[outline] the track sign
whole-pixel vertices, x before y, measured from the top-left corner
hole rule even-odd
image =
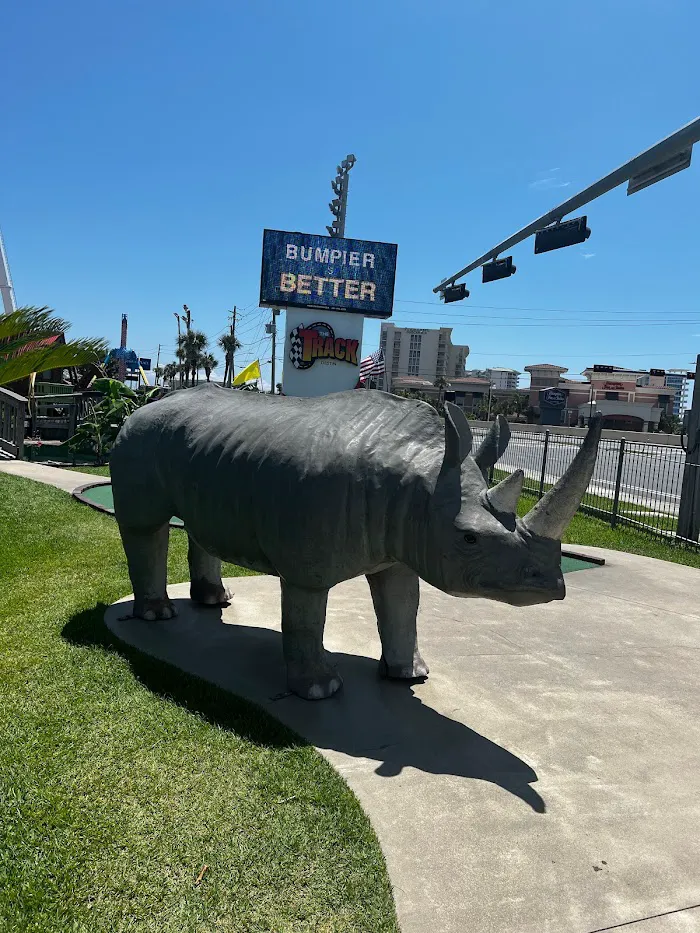
[[[397,245],[393,244],[299,233],[264,230],[260,306],[305,308],[353,312],[368,317],[387,318],[392,314],[397,252]]]

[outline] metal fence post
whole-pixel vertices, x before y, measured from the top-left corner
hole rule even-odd
[[[538,494],[538,498],[541,499],[544,493],[544,488],[546,468],[548,450],[550,435],[548,428],[545,432],[544,445],[542,461],[542,467]]]
[[[623,437],[620,442],[616,478],[614,496],[614,500],[611,518],[611,527],[616,528],[617,522],[620,490],[625,451],[626,440]]]

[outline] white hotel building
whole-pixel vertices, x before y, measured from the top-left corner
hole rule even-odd
[[[381,326],[380,347],[384,352],[386,367],[386,377],[380,377],[376,388],[388,391],[394,391],[420,380],[432,383],[441,376],[448,380],[465,377],[465,365],[469,352],[469,346],[452,345],[451,336],[452,328],[427,329],[400,327],[384,321]]]

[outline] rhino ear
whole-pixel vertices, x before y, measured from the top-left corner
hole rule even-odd
[[[444,464],[449,467],[459,467],[469,454],[472,447],[472,437],[471,430],[462,409],[448,401],[445,406],[446,411],[445,420],[445,453]]]
[[[493,466],[506,450],[511,434],[507,421],[502,415],[498,415],[475,455],[474,459],[481,471],[484,479],[488,479],[488,470]]]

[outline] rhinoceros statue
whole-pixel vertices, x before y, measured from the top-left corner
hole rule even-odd
[[[336,583],[366,574],[377,616],[382,649],[381,670],[389,678],[416,679],[429,673],[417,646],[416,619],[419,602],[419,577],[450,595],[490,598],[521,606],[565,598],[565,588],[560,566],[560,539],[589,482],[596,456],[601,425],[593,426],[569,470],[522,521],[515,514],[524,474],[517,471],[489,490],[485,474],[503,452],[510,436],[506,422],[500,418],[473,457],[469,424],[460,408],[448,403],[444,421],[430,405],[376,391],[349,391],[318,398],[275,397],[204,386],[174,393],[133,413],[120,433],[110,458],[115,510],[134,591],[134,615],[146,620],[169,619],[175,611],[165,589],[170,516],[181,516],[188,535],[191,600],[204,605],[219,606],[230,598],[221,581],[221,560],[280,577],[283,645],[289,689],[305,699],[330,697],[343,683],[324,652],[323,637],[328,592]]]

